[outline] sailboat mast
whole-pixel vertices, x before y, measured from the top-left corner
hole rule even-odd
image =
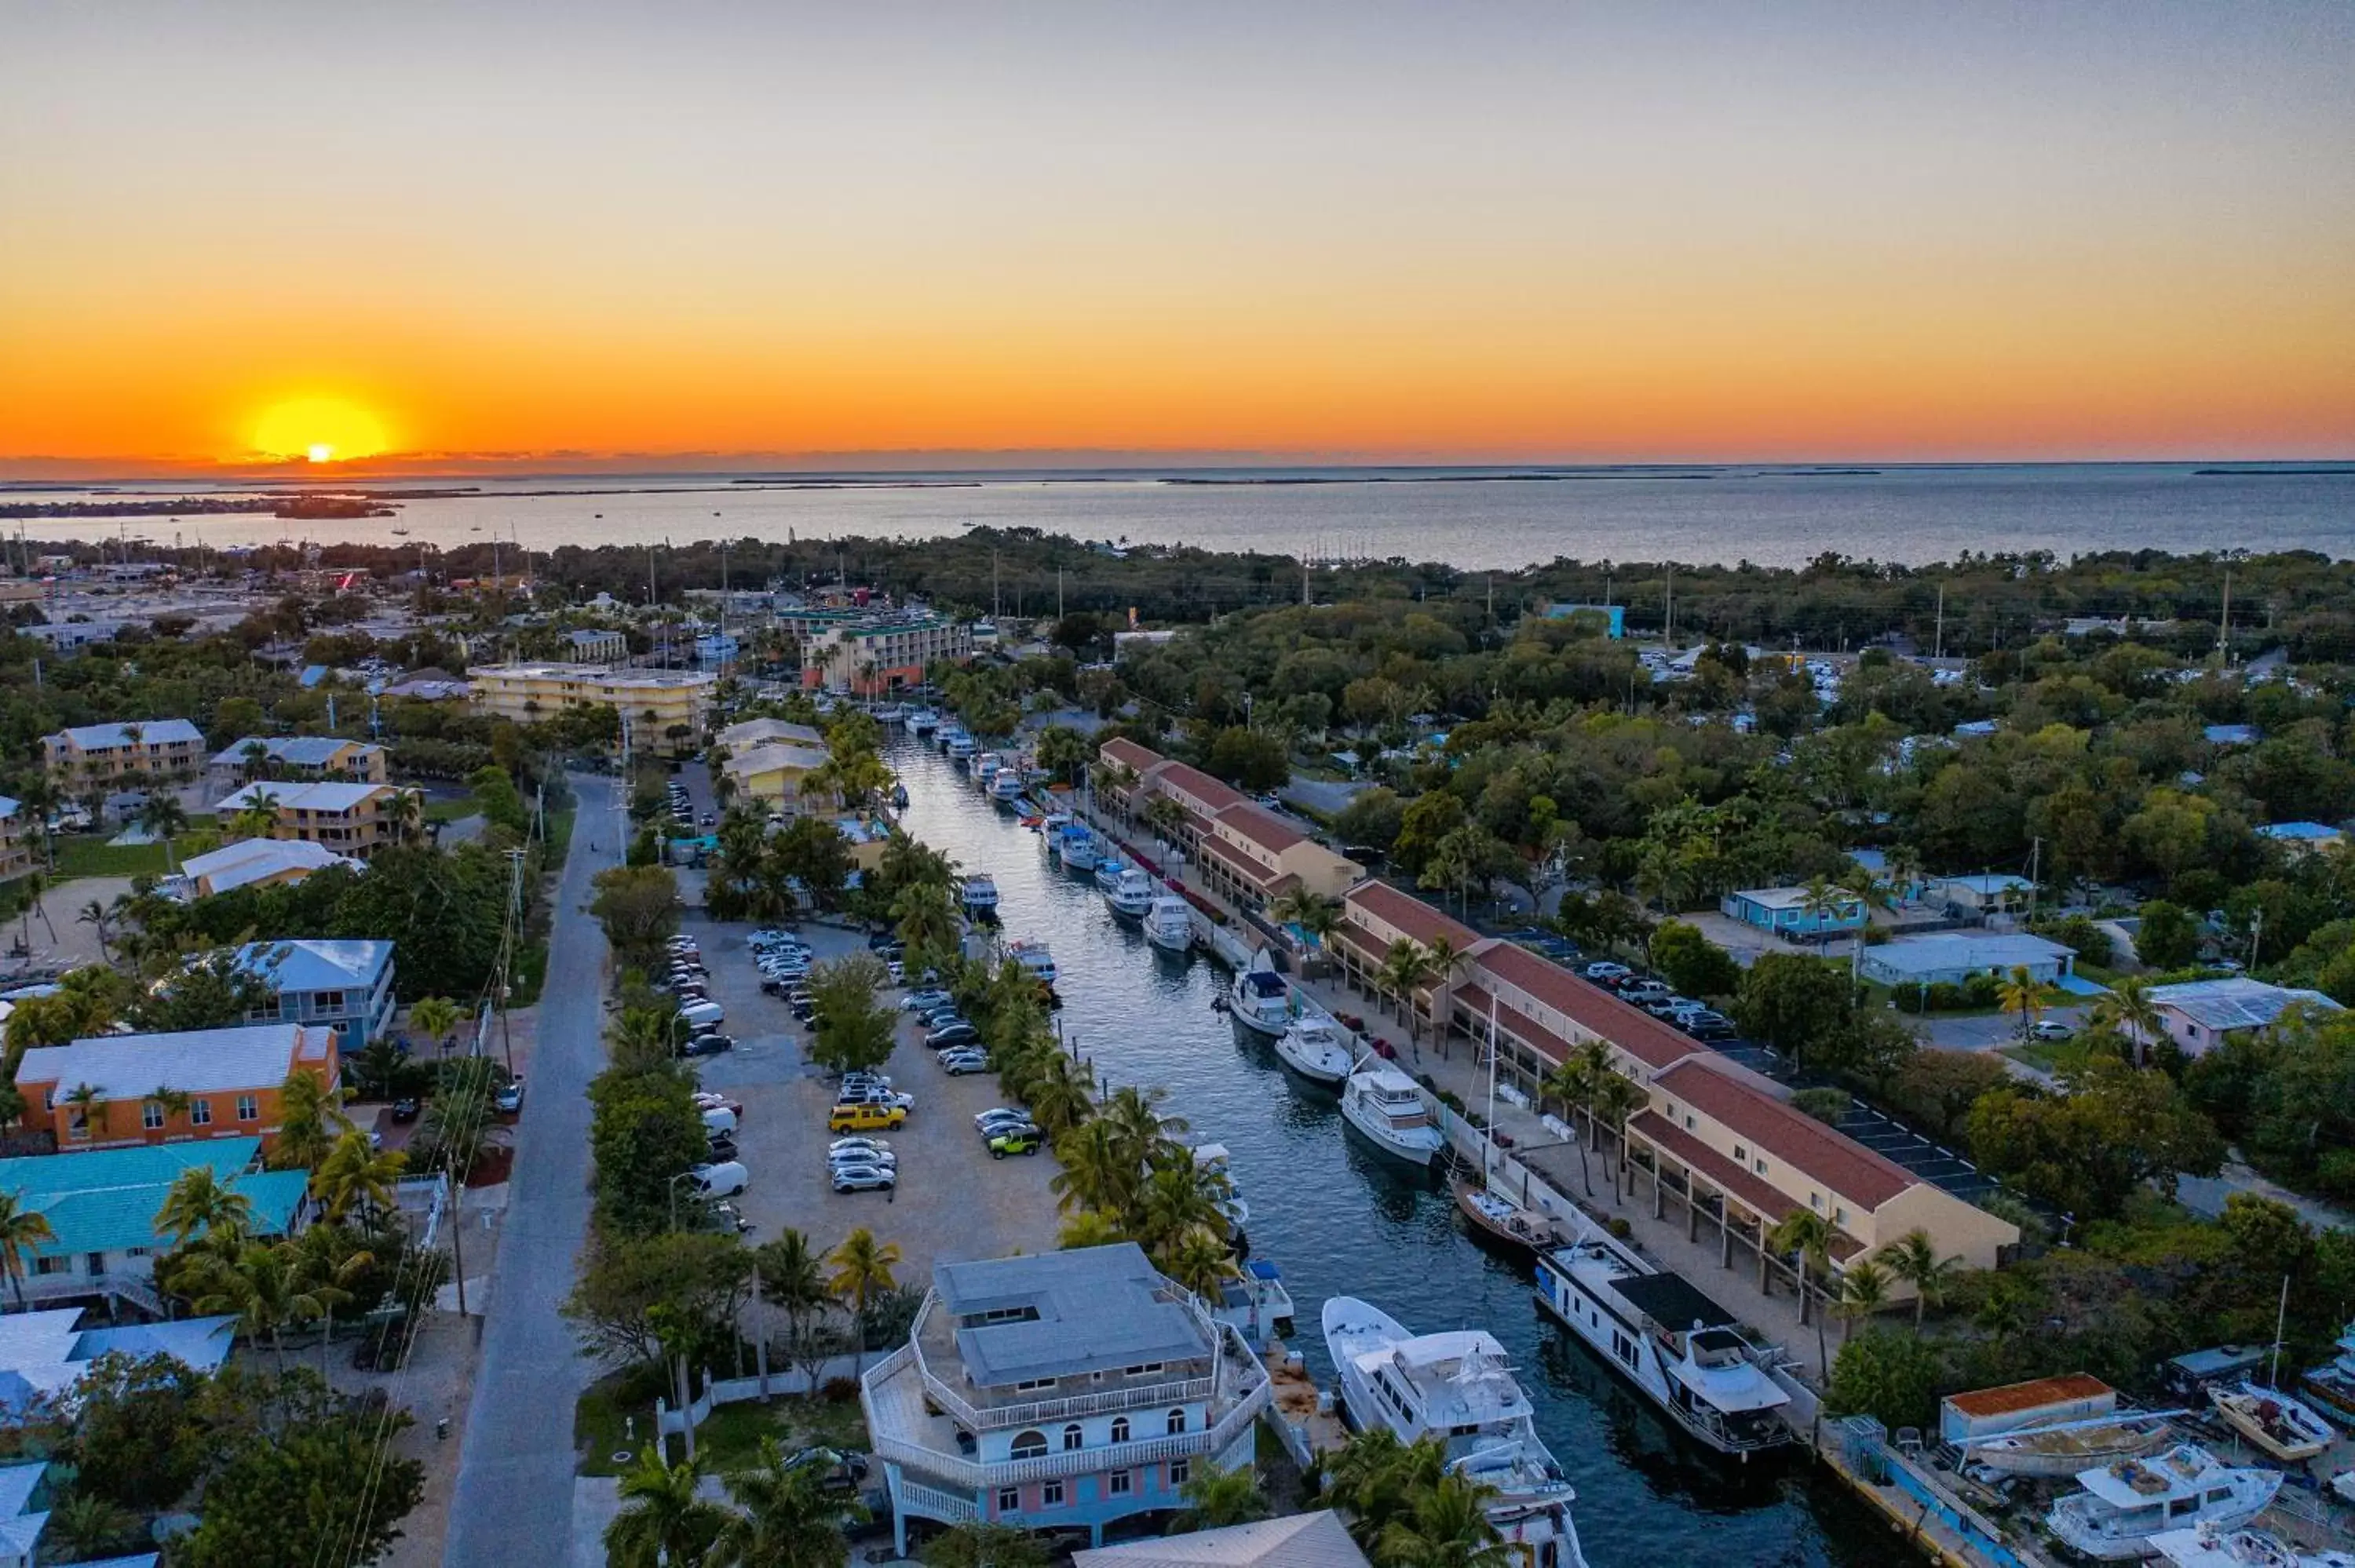
[[[1487,1154],[1483,1160],[1483,1190],[1493,1193],[1497,1084],[1497,998],[1491,994],[1488,1025],[1488,1075],[1487,1120],[1484,1137],[1487,1142]]]

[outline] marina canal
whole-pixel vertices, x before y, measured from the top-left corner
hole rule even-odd
[[[1167,1112],[1188,1118],[1195,1138],[1224,1143],[1250,1213],[1253,1253],[1279,1264],[1298,1310],[1294,1340],[1321,1386],[1332,1382],[1317,1319],[1327,1297],[1354,1294],[1390,1312],[1413,1331],[1484,1327],[1506,1345],[1538,1411],[1540,1432],[1578,1490],[1574,1518],[1593,1568],[1859,1567],[1913,1560],[1881,1523],[1804,1457],[1787,1456],[1745,1470],[1698,1449],[1591,1353],[1537,1311],[1526,1265],[1496,1255],[1466,1237],[1446,1192],[1345,1134],[1335,1095],[1285,1073],[1270,1046],[1238,1030],[1211,1004],[1225,991],[1226,971],[1199,952],[1181,962],[1147,946],[1135,925],[1114,919],[1091,880],[1048,861],[1039,842],[934,748],[900,736],[889,756],[911,795],[902,820],[915,836],[996,881],[1000,919],[1008,937],[1049,941],[1060,971],[1060,1026],[1109,1084],[1166,1086]]]

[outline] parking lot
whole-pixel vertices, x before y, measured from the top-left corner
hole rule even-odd
[[[1052,1250],[1060,1221],[1048,1183],[1056,1168],[1050,1153],[993,1160],[972,1125],[975,1113],[1003,1102],[996,1078],[986,1074],[950,1078],[933,1061],[912,1018],[903,1015],[894,1056],[882,1070],[918,1102],[904,1127],[882,1136],[899,1159],[897,1191],[837,1194],[826,1168],[826,1117],[834,1099],[830,1079],[805,1058],[805,1034],[783,1001],[763,994],[746,944],[750,925],[714,922],[691,910],[681,928],[698,940],[710,974],[710,996],[723,1007],[735,1050],[697,1061],[703,1085],[743,1102],[735,1156],[749,1171],[749,1190],[736,1202],[753,1227],[747,1243],[766,1242],[788,1226],[805,1234],[815,1249],[830,1249],[854,1228],[864,1225],[902,1252],[897,1276],[902,1284],[926,1284],[933,1263]],[[801,929],[820,961],[865,949],[856,934],[814,925]]]

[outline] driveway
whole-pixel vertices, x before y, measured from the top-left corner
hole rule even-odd
[[[558,1308],[570,1288],[590,1215],[587,1082],[602,1067],[602,1009],[606,944],[597,922],[582,916],[592,874],[618,863],[620,844],[612,832],[591,833],[593,824],[610,822],[613,803],[606,779],[577,774],[570,779],[581,807],[559,889],[529,1097],[519,1122],[510,1202],[493,1273],[481,1361],[464,1428],[458,1478],[443,1557],[446,1567],[564,1561],[573,1504],[572,1407],[594,1374]]]
[[[1295,773],[1279,793],[1283,799],[1330,818],[1346,810],[1359,793],[1371,786],[1362,781],[1323,780]]]
[[[2019,1043],[2019,1017],[2012,1013],[1932,1014],[1915,1021],[1917,1032],[1934,1047],[1951,1050],[1988,1051]],[[2086,1011],[2083,1007],[2045,1009],[2041,1018],[2068,1024],[2073,1030],[2082,1027]]]

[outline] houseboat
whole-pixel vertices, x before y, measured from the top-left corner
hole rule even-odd
[[[1236,974],[1225,999],[1227,1010],[1235,1021],[1256,1033],[1272,1038],[1283,1036],[1292,1023],[1292,1007],[1289,983],[1274,969],[1264,948],[1260,950],[1246,968]]]
[[[1348,1418],[1362,1431],[1386,1427],[1409,1445],[1427,1436],[1441,1441],[1448,1468],[1490,1489],[1487,1517],[1529,1568],[1584,1568],[1571,1513],[1575,1493],[1534,1428],[1534,1411],[1495,1336],[1478,1329],[1414,1336],[1382,1311],[1355,1298],[1336,1297],[1326,1301],[1321,1319],[1328,1352],[1339,1377],[1341,1402]]]
[[[1159,949],[1179,955],[1189,953],[1194,938],[1191,907],[1180,895],[1165,893],[1156,896],[1146,910],[1143,927],[1144,935],[1148,943]]]
[[[1387,1062],[1372,1060],[1348,1077],[1339,1107],[1344,1120],[1386,1153],[1427,1168],[1444,1147],[1444,1136],[1433,1121],[1418,1086],[1411,1077]]]
[[[1769,1374],[1770,1356],[1742,1336],[1732,1315],[1680,1276],[1655,1268],[1595,1227],[1582,1224],[1581,1240],[1539,1255],[1536,1290],[1539,1302],[1700,1444],[1721,1453],[1742,1457],[1786,1444],[1795,1436],[1781,1414],[1789,1397]]]
[[[2123,1459],[2077,1474],[2079,1490],[2056,1500],[2046,1516],[2046,1528],[2072,1550],[2098,1561],[2137,1561],[2150,1554],[2150,1537],[2164,1531],[2203,1526],[2230,1530],[2244,1523],[2271,1503],[2284,1478],[2277,1469],[2226,1467],[2204,1448],[2182,1443],[2154,1457]]]
[[[962,901],[966,915],[976,918],[994,919],[998,899],[998,893],[993,879],[986,874],[977,874],[965,879],[963,889]]]
[[[1113,888],[1104,895],[1107,904],[1116,916],[1140,919],[1149,909],[1159,890],[1154,880],[1141,870],[1130,866],[1120,872]]]
[[[2256,1446],[2275,1458],[2289,1463],[2302,1463],[2323,1453],[2336,1439],[2335,1430],[2308,1406],[2289,1395],[2244,1382],[2234,1388],[2212,1391],[2211,1403],[2219,1415]]]
[[[1333,1020],[1317,1014],[1303,1014],[1275,1041],[1274,1051],[1286,1066],[1312,1082],[1329,1086],[1339,1086],[1348,1079],[1355,1065],[1354,1054]]]

